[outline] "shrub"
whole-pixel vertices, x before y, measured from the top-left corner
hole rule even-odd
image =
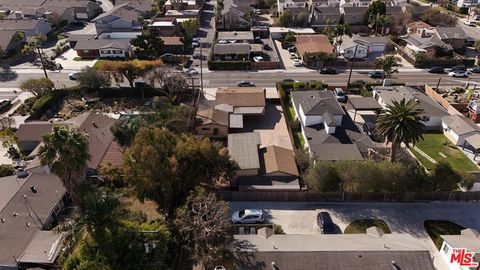
[[[15,168],[11,165],[1,165],[0,168],[0,177],[3,177],[13,175],[15,171]]]

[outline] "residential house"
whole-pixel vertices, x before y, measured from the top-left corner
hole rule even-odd
[[[423,110],[420,114],[422,121],[426,127],[426,129],[438,129],[442,128],[442,117],[449,115],[441,105],[422,92],[407,86],[379,86],[373,88],[373,96],[383,108],[395,101],[400,102],[403,98],[407,101],[414,100],[417,104],[417,108]]]
[[[402,6],[396,5],[387,5],[386,8],[386,15],[396,19],[400,19],[403,15],[404,14]],[[388,34],[388,30],[384,32],[387,34]]]
[[[0,179],[0,261],[0,269],[10,269],[53,268],[57,267],[55,261],[62,247],[62,240],[63,234],[53,231],[47,231],[55,222],[66,202],[66,191],[60,179],[52,174],[34,173],[25,178],[18,178],[14,176],[4,177]]]
[[[298,36],[299,35],[311,35],[316,34],[315,30],[311,28],[300,28],[296,27],[292,28],[284,27],[269,27],[270,34],[273,40],[274,39],[280,39],[284,37],[287,33],[291,32]]]
[[[96,29],[97,33],[108,32],[120,32],[137,31],[141,31],[143,23],[141,19],[144,12],[135,8],[130,6],[129,3],[125,3],[125,4],[115,7],[109,11],[100,15],[92,20],[95,24]]]
[[[454,144],[458,146],[463,146],[465,142],[465,139],[471,136],[476,134],[480,134],[480,127],[475,124],[472,120],[462,115],[452,115],[446,116],[441,119],[443,131],[445,136]]]
[[[473,121],[476,123],[479,123],[480,121],[480,100],[472,100],[468,103],[467,107],[468,111],[468,117]]]
[[[24,37],[27,41],[34,36],[41,35],[46,35],[52,31],[52,25],[49,23],[43,20],[29,19],[24,20],[0,20],[0,30],[13,30],[24,33]]]
[[[182,40],[182,37],[162,37],[163,43],[163,50],[166,52],[174,54],[182,53],[184,49],[184,44]]]
[[[463,49],[465,46],[465,41],[466,35],[462,28],[458,27],[435,27],[435,31],[438,38],[443,42],[449,45],[455,50],[459,49]]]
[[[197,10],[195,9],[201,10],[203,6],[203,1],[201,0],[183,0],[177,1],[167,0],[164,5],[165,9],[168,10],[173,10],[171,9],[180,10]]]
[[[154,29],[156,34],[166,37],[181,36],[181,28],[176,18],[170,17],[155,17],[155,18],[151,20],[150,24],[148,26],[152,29]]]
[[[157,6],[157,1],[153,0],[116,0],[114,5],[119,6],[128,3],[128,5],[147,14],[153,14],[152,9]]]
[[[306,3],[305,7],[295,7],[297,6],[284,7],[284,12],[287,11],[289,11],[294,21],[304,21],[304,19],[307,24],[310,18],[310,10]]]
[[[433,30],[427,27],[423,28],[417,28],[417,32],[412,32],[408,35],[402,38],[407,44],[405,48],[409,51],[414,55],[421,52],[426,54],[427,58],[434,58],[437,54],[439,49],[445,52],[451,51],[454,49],[452,45],[445,42],[439,37],[438,33],[435,27]],[[444,39],[449,36],[448,35],[443,36]],[[463,39],[463,44],[465,41]],[[455,43],[457,43],[454,39]]]
[[[369,148],[374,148],[373,142],[359,130],[350,118],[344,117],[345,113],[332,92],[327,90],[320,91],[297,91],[291,92],[291,100],[296,114],[296,118],[299,120],[305,143],[305,147],[316,160],[359,160],[363,159],[363,155],[367,153]]]
[[[340,47],[339,51],[344,57],[348,59],[353,58],[365,58],[371,54],[378,56],[383,55],[387,48],[387,38],[380,36],[368,36],[352,35],[352,37],[345,35],[342,38],[342,44],[338,47]],[[355,51],[355,47],[357,47],[356,52]]]
[[[309,8],[313,10],[316,7],[336,7],[338,8],[340,4],[340,1],[336,0],[309,0],[308,2]]]
[[[22,32],[15,30],[0,30],[0,57],[1,59],[3,53],[5,57],[6,56],[9,56],[20,52],[25,41],[25,38]]]
[[[100,4],[94,1],[84,0],[45,0],[45,2],[40,6],[50,9],[54,12],[55,8],[62,7],[68,7],[72,10],[75,19],[80,20],[89,20],[101,13],[102,9],[100,6]]]
[[[254,43],[254,36],[252,31],[219,31],[217,36],[217,40],[221,40],[229,42],[244,43]]]
[[[165,17],[171,17],[176,18],[178,23],[191,19],[196,19],[200,20],[201,19],[201,15],[200,10],[183,10],[179,11],[175,10],[169,10],[165,12]]]
[[[304,12],[306,12],[306,14],[309,14],[308,5],[308,1],[304,0],[277,0],[277,5],[278,15],[282,15],[284,11],[288,9],[291,11],[293,16],[294,16],[298,15],[297,11]],[[298,11],[293,9],[298,8]]]
[[[470,270],[474,268],[466,266],[461,266],[459,261],[456,262],[451,260],[456,256],[461,260],[464,257],[458,255],[462,255],[461,250],[464,250],[464,252],[472,252],[472,263],[476,263],[480,262],[480,234],[477,230],[469,228],[462,230],[460,235],[441,235],[443,242],[440,251],[441,256],[447,265],[449,270]]]
[[[368,7],[371,1],[369,0],[340,0],[340,7]]]
[[[221,12],[222,18],[222,24],[223,28],[227,29],[231,29],[242,28],[248,27],[250,22],[247,19],[245,15],[251,8],[249,1],[233,0],[226,0],[223,2],[224,6]]]
[[[335,50],[327,36],[318,34],[319,35],[301,35],[297,36],[296,41],[296,45],[299,56],[303,58],[306,53],[316,53],[320,52],[329,53],[334,53]]]
[[[469,8],[478,6],[480,4],[479,1],[480,0],[458,0],[454,1],[459,8]]]
[[[55,122],[56,125],[64,125],[70,127],[76,128],[88,138],[88,146],[90,158],[87,162],[87,175],[95,175],[97,170],[104,159],[108,150],[113,156],[113,149],[109,149],[114,140],[113,134],[111,133],[110,129],[117,120],[104,115],[91,112],[87,112],[65,121]],[[28,152],[33,148],[35,153],[42,140],[42,136],[50,132],[53,126],[52,123],[46,121],[29,122],[20,125],[16,133],[20,150]],[[38,157],[36,157],[37,162],[31,162],[35,165],[30,166],[29,170],[36,172],[44,172],[38,161]]]
[[[420,19],[425,12],[432,8],[428,5],[422,6],[424,5],[413,5],[404,3],[403,5],[402,3],[402,8],[404,13],[409,12],[412,14],[413,18],[417,20]]]
[[[420,20],[416,21],[415,21],[406,25],[407,30],[407,34],[413,34],[420,33],[424,32],[424,31],[433,33],[435,28],[432,26]]]
[[[212,138],[226,138],[228,135],[229,128],[238,128],[234,126],[230,127],[230,116],[231,110],[225,110],[222,106],[216,107],[215,101],[208,101],[207,100],[199,102],[197,112],[196,118],[195,133],[198,135],[204,136]],[[233,125],[236,121],[231,121]]]
[[[123,39],[109,40],[92,39],[88,40],[81,40],[76,43],[75,50],[78,56],[82,58],[123,58],[132,57],[134,54],[134,47],[130,44],[130,40]]]
[[[368,8],[367,6],[343,6],[345,7],[341,7],[341,13],[345,15],[344,16],[345,23],[352,25],[359,25],[364,24],[364,19],[366,12]]]
[[[250,57],[251,44],[245,43],[234,43],[220,44],[216,43],[213,47],[213,58],[215,61],[222,60],[241,60],[248,61]]]
[[[330,7],[318,6],[316,7],[312,7],[312,13],[310,21],[310,25],[315,26],[322,26],[327,25],[327,23],[331,25],[335,25],[339,22],[341,15],[339,7]]]
[[[362,270],[386,270],[397,269],[420,270],[435,270],[428,248],[419,240],[408,234],[387,234],[377,227],[368,228],[366,234],[275,234],[273,229],[269,227],[259,228],[255,233],[234,235],[234,242],[231,247],[233,260],[233,269],[237,270],[256,269],[262,270],[273,269],[288,269],[345,270],[349,269]]]

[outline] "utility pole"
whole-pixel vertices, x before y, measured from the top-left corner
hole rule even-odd
[[[42,68],[44,72],[45,78],[49,79],[48,78],[48,77],[45,67],[43,57],[43,56],[40,50],[40,46],[38,44],[37,47],[38,45],[37,50],[40,57]]]
[[[203,44],[204,43],[200,42],[200,72],[200,84],[201,84],[200,88],[202,93],[203,93],[203,63]]]
[[[440,77],[437,83],[436,89],[437,93],[441,82],[441,80],[442,78]]]
[[[347,82],[346,92],[347,94],[350,86],[351,77],[353,69],[354,63],[354,61],[351,61],[351,65],[349,73],[348,81]],[[355,48],[354,52],[353,59],[355,59],[357,51],[358,45],[356,45]]]

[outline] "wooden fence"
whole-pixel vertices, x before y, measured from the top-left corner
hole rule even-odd
[[[216,191],[217,196],[226,201],[267,201],[290,202],[419,202],[442,201],[480,201],[480,191],[474,192],[449,191],[441,192],[407,192],[403,193],[399,192],[365,192],[361,193],[355,192],[322,192],[300,191]]]

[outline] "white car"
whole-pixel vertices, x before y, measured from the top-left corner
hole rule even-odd
[[[476,26],[476,25],[475,21],[467,20],[463,22],[465,23],[463,24],[470,26]]]
[[[193,38],[192,41],[192,46],[194,47],[198,47],[200,43],[200,39],[198,38]]]
[[[448,76],[453,77],[465,77],[465,78],[469,76],[468,72],[466,71],[459,70],[455,70],[450,72],[449,71]]]
[[[297,54],[296,54],[292,52],[290,54],[290,59],[297,59],[298,58]]]
[[[264,60],[262,56],[257,56],[253,57],[254,62],[263,62]]]
[[[189,68],[184,70],[184,72],[188,75],[192,76],[194,75],[198,75],[199,73],[195,68],[191,67]]]
[[[227,44],[228,43],[227,40],[220,40],[219,39],[218,44]]]
[[[233,213],[231,219],[232,223],[237,224],[248,224],[263,223],[264,219],[263,212],[261,209],[242,209],[244,210],[237,211]]]
[[[81,72],[72,72],[74,73],[70,73],[68,76],[70,80],[74,80],[78,79],[78,77],[80,73]]]
[[[292,59],[292,62],[294,66],[298,67],[302,65],[303,64],[299,61],[301,60],[296,59]]]

